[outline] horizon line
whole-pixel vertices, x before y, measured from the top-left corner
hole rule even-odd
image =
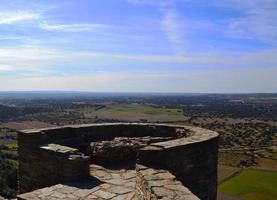
[[[158,92],[140,91],[97,91],[92,91],[74,90],[6,90],[0,90],[0,93],[48,93],[59,93],[57,92],[66,93],[106,93],[127,94],[277,94],[277,90],[276,92],[233,92]]]

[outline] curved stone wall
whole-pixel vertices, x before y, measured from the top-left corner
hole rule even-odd
[[[201,199],[216,200],[217,174],[217,162],[218,134],[214,132],[204,129],[192,127],[176,125],[137,123],[110,123],[108,124],[96,124],[60,127],[48,129],[38,129],[21,131],[18,135],[19,153],[19,189],[20,193],[32,191],[36,189],[70,181],[74,181],[89,177],[89,166],[90,162],[86,152],[92,142],[111,140],[117,137],[157,137],[172,138],[169,140],[152,143],[138,149],[137,156],[137,163],[156,169],[163,169],[167,170],[175,176],[186,187]]]
[[[191,136],[158,143],[154,143],[146,147],[139,150],[138,162],[154,168],[160,168],[169,170],[174,175],[197,196],[201,199],[213,200],[216,199],[217,189],[217,162],[218,140],[218,134],[212,131],[199,128],[191,127],[190,129],[192,132]]]
[[[196,200],[200,199],[194,195],[190,190],[183,185],[180,181],[176,180],[176,177],[166,170],[162,169],[156,169],[150,168],[142,165],[136,164],[136,194],[138,200],[148,200],[169,199],[173,199]]]

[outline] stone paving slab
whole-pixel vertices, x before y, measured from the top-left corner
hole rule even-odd
[[[125,200],[132,200],[136,199],[135,196],[135,191],[136,173],[135,169],[108,169],[98,165],[91,165],[91,175],[106,183],[104,183],[105,192],[116,195],[111,198],[113,200],[119,199]],[[97,196],[97,193],[93,195]],[[103,189],[103,184],[102,187]]]
[[[93,178],[79,182],[77,182],[66,184],[59,184],[49,187],[44,188],[17,196],[19,200],[142,200],[155,200],[159,199],[178,200],[200,200],[195,196],[185,187],[180,182],[176,180],[175,176],[170,173],[166,170],[159,169],[159,170],[146,167],[142,165],[137,165],[136,169],[108,169],[99,165],[90,165],[90,172]]]
[[[90,171],[92,176],[97,178],[98,180],[93,179],[84,181],[67,184],[59,184],[41,189],[28,193],[22,194],[18,196],[18,200],[87,200],[91,199],[98,200],[133,200],[137,199],[135,195],[135,191],[136,173],[135,169],[129,170],[125,169],[111,170],[98,165],[91,165]]]

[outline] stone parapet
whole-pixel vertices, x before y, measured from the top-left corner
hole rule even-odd
[[[19,161],[19,169],[18,173],[19,179],[19,192],[22,193],[32,191],[32,190],[60,183],[71,181],[78,180],[89,177],[89,157],[85,156],[76,149],[60,145],[52,144],[48,144],[50,145],[41,146],[34,148],[25,146],[19,148],[20,155],[26,155],[24,156],[20,156]]]
[[[138,200],[156,200],[160,199],[183,200],[199,200],[199,198],[194,195],[190,190],[183,185],[180,181],[176,180],[176,177],[166,170],[150,168],[142,165],[137,165],[136,168],[137,175],[136,178],[136,192]]]
[[[139,149],[138,156],[138,162],[154,168],[160,168],[168,170],[174,175],[187,187],[196,195],[201,199],[210,200],[215,200],[217,193],[217,178],[218,134],[212,131],[204,129],[191,127],[191,129],[194,133],[193,136],[180,138],[163,142],[155,143],[143,148]]]

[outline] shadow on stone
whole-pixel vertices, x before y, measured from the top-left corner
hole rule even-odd
[[[119,162],[113,163],[115,162],[109,162],[101,160],[93,161],[90,163],[93,164],[100,165],[107,169],[114,170],[118,170],[122,169],[131,170],[135,169],[136,164],[136,160],[134,159],[132,160],[131,160],[123,162]]]
[[[94,177],[90,177],[88,178],[83,180],[72,182],[62,184],[65,185],[78,188],[79,189],[91,189],[104,183],[105,182],[103,182],[98,179]]]

